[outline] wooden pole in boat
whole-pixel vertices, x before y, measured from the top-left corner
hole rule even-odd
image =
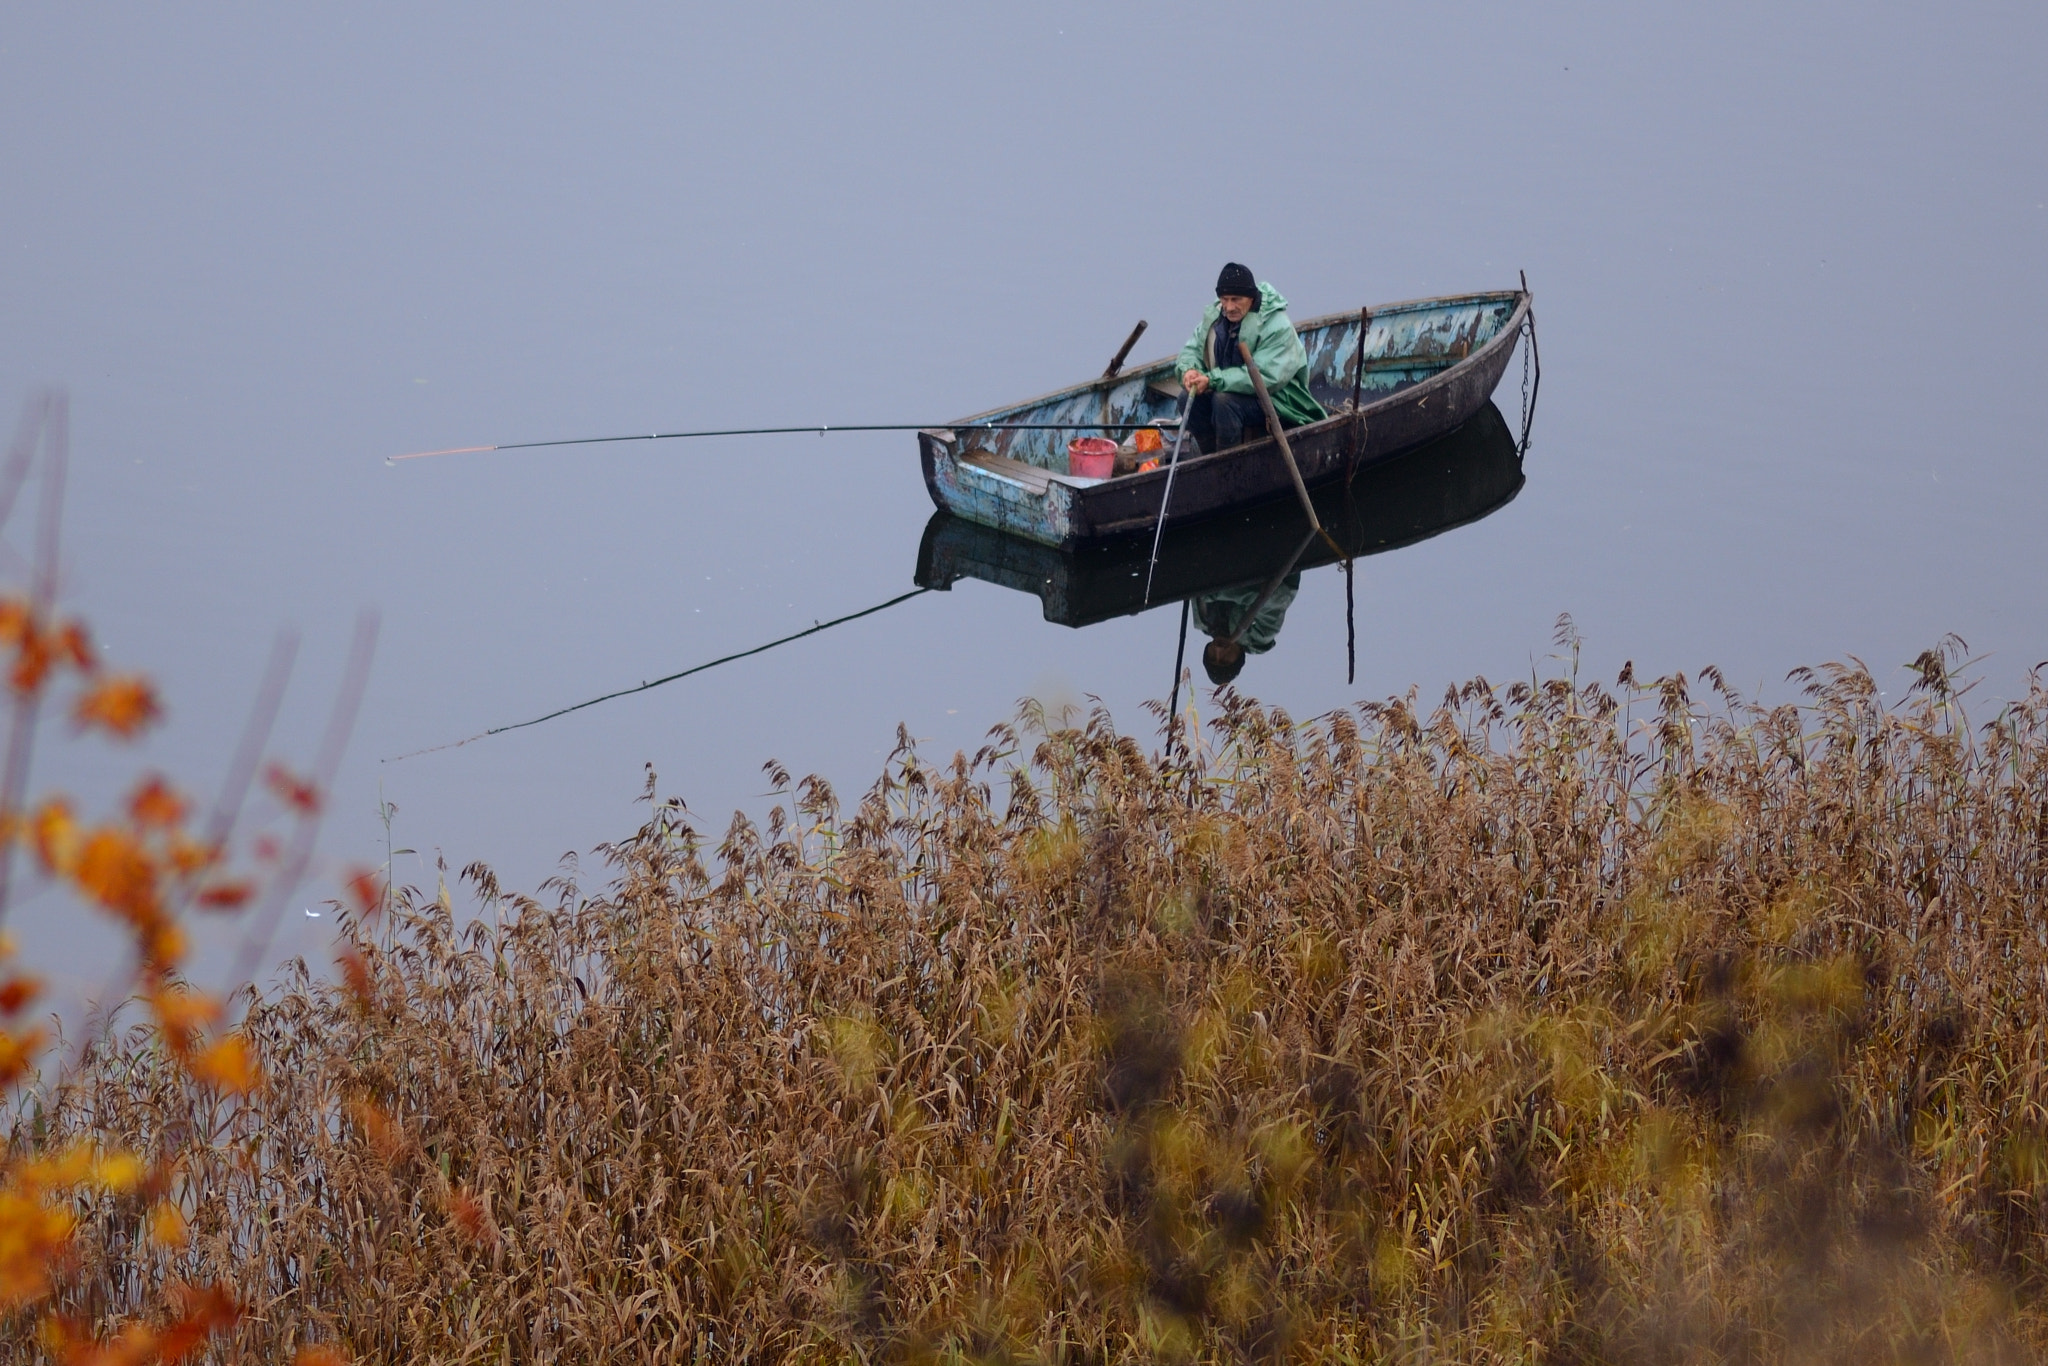
[[[1249,347],[1242,347],[1241,352],[1243,361],[1252,380],[1269,428],[1288,469],[1299,500],[1313,530],[1320,534],[1339,559],[1347,558],[1342,549],[1322,526],[1294,457],[1263,379],[1251,355]]]
[[[1346,494],[1349,501],[1353,482],[1366,447],[1366,420],[1363,413],[1362,381],[1366,342],[1371,320],[1370,306],[1363,306],[1360,313],[1359,334],[1354,370],[1354,387],[1351,418],[1353,429],[1353,449],[1346,478]],[[1348,557],[1343,560],[1346,590],[1347,650],[1347,685],[1355,683],[1355,651],[1354,562]]]
[[[1102,378],[1106,380],[1115,378],[1121,371],[1127,357],[1148,326],[1147,321],[1141,319],[1136,325],[1103,373]]]
[[[1352,407],[1354,414],[1360,412],[1362,407],[1362,376],[1365,357],[1365,345],[1371,319],[1370,307],[1361,307],[1360,330],[1357,353],[1354,370],[1354,387]]]
[[[1102,422],[1107,428],[1111,415],[1111,387],[1107,382],[1115,379],[1122,369],[1126,358],[1148,326],[1147,321],[1141,318],[1104,371],[1099,382],[1104,384],[1101,397]]]

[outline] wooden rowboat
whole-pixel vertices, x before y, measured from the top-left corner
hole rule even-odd
[[[1361,352],[1358,312],[1312,318],[1298,327],[1309,358],[1309,387],[1331,416],[1287,433],[1305,483],[1314,486],[1399,454],[1460,427],[1489,401],[1509,360],[1532,303],[1525,289],[1439,297],[1386,305],[1374,310]],[[926,486],[940,510],[1062,550],[1132,534],[1152,534],[1168,478],[1165,468],[1096,481],[1066,474],[1066,444],[1076,430],[1028,430],[1026,424],[1060,425],[1173,423],[1182,394],[1171,356],[1120,373],[918,433]],[[1291,480],[1275,441],[1263,439],[1181,461],[1167,518],[1168,526],[1196,522],[1292,493]],[[1362,398],[1353,411],[1354,382]]]
[[[1333,562],[1334,555],[1320,538],[1304,538],[1305,520],[1292,497],[1167,530],[1148,599],[1145,592],[1150,564],[1150,539],[1128,538],[1062,551],[939,511],[933,515],[922,538],[915,577],[918,586],[945,591],[965,577],[1037,595],[1046,620],[1078,628],[1240,583],[1264,581],[1291,568],[1306,570]],[[1488,402],[1456,431],[1362,471],[1353,479],[1327,482],[1313,494],[1320,520],[1348,555],[1362,557],[1399,549],[1489,516],[1513,500],[1525,482],[1516,437],[1494,404]]]

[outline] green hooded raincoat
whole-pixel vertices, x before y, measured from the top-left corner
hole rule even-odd
[[[1308,368],[1306,351],[1287,314],[1287,300],[1269,283],[1261,282],[1259,306],[1240,325],[1239,346],[1249,351],[1259,369],[1283,426],[1292,427],[1317,421],[1329,416],[1307,387]],[[1212,302],[1178,358],[1177,376],[1192,368],[1203,372],[1217,391],[1250,395],[1256,392],[1248,370],[1242,366],[1215,368],[1211,351],[1211,330],[1221,314],[1221,302]]]

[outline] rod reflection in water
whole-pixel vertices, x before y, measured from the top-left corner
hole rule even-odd
[[[459,747],[487,737],[533,726],[615,699],[651,690],[738,660],[754,656],[846,623],[870,616],[920,596],[931,590],[920,587],[869,607],[813,626],[755,647],[729,654],[657,679],[645,681],[635,686],[616,690],[564,707],[525,721],[494,727],[462,739],[397,756],[383,762],[390,762]]]

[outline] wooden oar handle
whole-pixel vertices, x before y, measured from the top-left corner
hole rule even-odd
[[[1269,429],[1284,459],[1302,507],[1314,532],[1318,533],[1340,559],[1347,558],[1341,548],[1323,527],[1313,505],[1265,384],[1248,347],[1241,347],[1241,356],[1252,381]]]

